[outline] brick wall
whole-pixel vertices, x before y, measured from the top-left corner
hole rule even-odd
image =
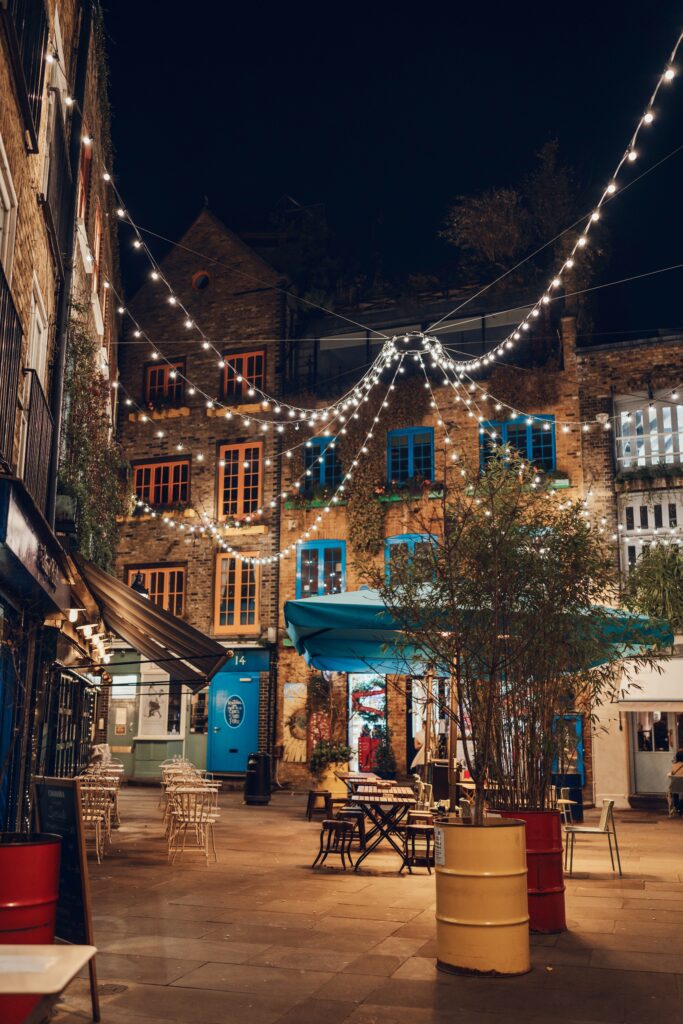
[[[573,317],[563,319],[561,332],[562,350],[561,368],[544,370],[544,392],[553,394],[552,402],[545,405],[534,399],[532,391],[520,411],[553,414],[558,422],[556,433],[556,465],[569,479],[568,497],[583,496],[582,439],[579,429],[563,432],[559,424],[563,422],[578,424],[580,418],[577,391],[577,367],[575,351],[575,331]],[[431,380],[438,411],[432,407],[415,425],[433,426],[435,449],[435,479],[452,486],[460,477],[460,467],[464,463],[471,468],[478,467],[480,439],[477,419],[469,416],[462,402],[455,402],[451,388],[439,386],[436,379]],[[416,500],[394,502],[385,506],[384,535],[388,537],[403,533],[439,532],[441,502],[424,498]],[[375,558],[354,550],[350,540],[345,506],[336,506],[326,515],[313,537],[317,539],[337,539],[346,541],[346,590],[356,590],[363,581],[363,572],[370,565],[382,565],[384,558],[383,550]],[[389,730],[399,774],[406,773],[406,678],[397,676],[387,688]],[[278,708],[282,708],[283,687],[285,683],[306,683],[309,671],[303,660],[288,646],[283,645],[284,621],[281,610],[278,694]],[[289,545],[311,527],[320,509],[285,508],[282,514],[281,548]],[[296,596],[296,556],[292,554],[281,562],[280,605]],[[305,765],[285,762],[280,765],[280,779],[295,785],[306,785],[309,781]],[[477,397],[483,415],[492,420],[505,419],[505,412],[495,409],[495,392],[486,402]],[[391,410],[383,413],[379,429],[386,438],[386,430],[392,429]],[[449,446],[444,443],[444,429],[438,425],[439,411],[453,443]],[[425,384],[419,374],[407,386],[421,388]],[[283,741],[281,713],[277,726],[277,742]],[[456,464],[450,458],[453,448],[461,456]],[[289,470],[284,484],[297,474]],[[368,411],[368,424],[373,413]],[[343,466],[344,455],[340,448]]]
[[[200,524],[198,513],[217,517],[218,446],[222,443],[259,440],[263,443],[262,503],[267,512],[262,522],[221,530],[221,536],[236,549],[266,557],[276,549],[277,537],[269,504],[278,488],[275,432],[261,434],[255,426],[242,423],[239,416],[259,413],[258,400],[244,397],[247,404],[230,407],[234,417],[227,419],[219,408],[207,408],[207,396],[219,398],[221,375],[216,352],[203,349],[200,335],[184,326],[185,315],[167,301],[168,292],[161,282],[149,280],[136,295],[129,308],[152,342],[170,359],[184,357],[187,377],[198,387],[194,396],[186,385],[183,406],[141,414],[125,404],[126,394],[139,406],[144,406],[144,374],[152,355],[149,342],[135,338],[129,324],[121,350],[119,434],[125,457],[132,462],[187,456],[191,464],[191,505],[180,518],[186,527]],[[283,299],[275,288],[280,277],[209,212],[204,210],[164,262],[161,269],[187,308],[221,352],[257,347],[266,351],[266,392],[277,394]],[[217,548],[207,537],[166,528],[159,519],[134,515],[121,523],[117,567],[118,575],[127,580],[126,568],[147,563],[179,563],[186,566],[185,618],[204,633],[214,634],[213,607]],[[267,640],[268,627],[274,624],[276,575],[273,566],[260,567],[260,633],[220,637],[232,644]],[[201,291],[193,288],[193,278],[200,270],[209,273],[209,286]]]

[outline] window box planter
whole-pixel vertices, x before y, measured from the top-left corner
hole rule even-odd
[[[128,418],[129,422],[144,422],[143,417],[154,420],[163,420],[190,416],[190,410],[188,406],[169,406],[132,412],[128,414]]]

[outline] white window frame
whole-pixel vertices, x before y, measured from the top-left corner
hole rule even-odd
[[[616,425],[615,436],[616,456],[618,471],[629,471],[648,466],[680,464],[683,460],[683,404],[672,400],[670,391],[657,391],[651,399],[646,393],[635,397],[617,397],[614,402]]]
[[[672,488],[665,490],[642,491],[623,493],[618,496],[618,532],[622,547],[622,567],[624,572],[628,572],[632,564],[629,548],[635,549],[636,561],[646,548],[655,544],[661,544],[679,547],[683,544],[683,489]],[[654,521],[654,505],[662,506],[662,527],[656,527]],[[671,527],[669,520],[669,505],[676,505],[676,526]],[[641,526],[640,507],[647,507],[647,527]],[[633,528],[629,530],[626,512],[627,507],[633,508]]]
[[[18,209],[18,201],[12,178],[9,163],[3,141],[0,134],[0,202],[6,212],[3,221],[3,228],[0,234],[0,263],[8,283],[11,284]]]
[[[48,359],[49,335],[49,320],[37,277],[34,272],[33,278],[26,367],[35,370],[42,386],[45,391]]]

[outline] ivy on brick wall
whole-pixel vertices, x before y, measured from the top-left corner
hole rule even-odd
[[[98,368],[99,344],[88,331],[85,307],[74,305],[69,326],[65,386],[65,413],[59,481],[59,491],[75,499],[77,548],[86,557],[105,569],[110,569],[114,562],[117,536],[116,517],[129,511],[123,484],[125,462],[111,432],[109,382]]]
[[[429,391],[422,386],[418,377],[411,377],[397,384],[389,399],[390,405],[377,428],[367,443],[368,452],[358,460],[358,466],[353,469],[348,488],[349,497],[347,511],[349,538],[356,552],[377,555],[381,550],[384,542],[385,532],[384,524],[386,505],[376,499],[385,491],[387,476],[387,430],[404,428],[420,424],[425,416],[429,406]],[[363,443],[370,424],[370,414],[349,422],[344,440],[344,452],[357,452]],[[342,454],[342,464],[346,470],[347,465]]]

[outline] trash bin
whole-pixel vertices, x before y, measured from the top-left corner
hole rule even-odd
[[[271,756],[264,752],[257,752],[248,754],[244,793],[246,805],[260,805],[269,804],[271,797]]]
[[[569,799],[574,802],[570,809],[573,823],[580,823],[584,821],[583,808],[583,798],[582,777],[580,773],[554,773],[551,777],[552,784],[557,788],[558,794],[561,788],[567,788],[569,791]]]

